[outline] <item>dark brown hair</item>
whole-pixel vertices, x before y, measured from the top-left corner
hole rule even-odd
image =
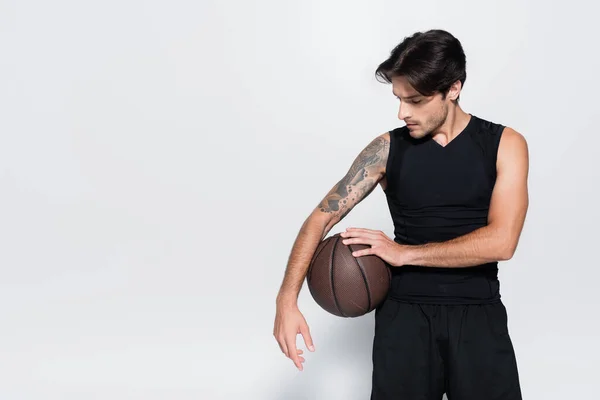
[[[389,58],[380,64],[376,71],[376,76],[382,79],[384,83],[391,83],[392,78],[396,76],[403,76],[420,93],[427,96],[440,92],[445,97],[452,84],[459,80],[463,86],[466,80],[466,58],[460,41],[447,31],[434,29],[424,32],[418,32],[406,38],[392,50]]]

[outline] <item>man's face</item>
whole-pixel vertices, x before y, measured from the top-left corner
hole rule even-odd
[[[406,123],[410,133],[413,138],[421,138],[436,131],[439,127],[443,125],[448,114],[449,98],[443,99],[441,93],[437,93],[431,96],[423,96],[410,85],[404,76],[392,77],[393,94],[400,100],[398,118]]]

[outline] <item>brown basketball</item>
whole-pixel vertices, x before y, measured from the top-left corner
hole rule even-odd
[[[314,300],[326,311],[334,315],[342,317],[356,317],[364,315],[372,311],[386,298],[391,282],[391,270],[387,263],[377,256],[373,255],[354,257],[351,253],[371,246],[354,244],[346,245],[342,242],[343,238],[337,233],[320,241],[312,259],[306,277],[308,288]]]

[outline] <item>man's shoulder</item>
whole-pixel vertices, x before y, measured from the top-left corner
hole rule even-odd
[[[527,141],[524,135],[520,132],[511,127],[507,126],[503,129],[502,136],[500,140],[500,146],[507,147],[505,146],[512,147],[514,146],[519,147],[527,147]]]
[[[527,143],[523,134],[512,127],[500,122],[494,120],[472,115],[475,120],[474,129],[471,129],[471,137],[473,141],[480,150],[486,159],[490,160],[492,164],[497,167],[499,160],[513,157],[509,153],[527,153]]]
[[[522,134],[510,126],[506,124],[492,119],[484,118],[476,115],[472,115],[477,121],[481,132],[495,134],[503,135],[507,134],[510,136],[518,135],[523,136]]]
[[[495,121],[491,119],[481,117],[476,115],[471,115],[475,120],[477,128],[475,132],[482,135],[502,135],[503,131],[506,126],[505,124]]]
[[[523,134],[512,127],[506,124],[492,120],[474,116],[477,120],[478,124],[478,129],[475,130],[476,136],[481,140],[494,144],[494,147],[505,146],[505,144],[521,146],[526,144],[526,139]]]

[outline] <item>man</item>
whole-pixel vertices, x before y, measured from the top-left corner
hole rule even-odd
[[[315,351],[308,326],[297,305],[297,298],[311,258],[318,244],[338,222],[379,184],[385,192],[394,227],[394,241],[378,230],[351,228],[342,233],[344,244],[368,244],[369,248],[354,253],[355,258],[374,253],[388,263],[392,271],[392,284],[388,297],[375,312],[375,333],[373,347],[372,399],[441,399],[445,392],[450,400],[518,400],[521,395],[516,359],[507,327],[507,312],[500,298],[497,262],[510,259],[516,250],[528,207],[528,150],[525,138],[513,129],[467,114],[458,104],[461,90],[466,80],[465,55],[459,41],[447,31],[431,30],[406,38],[377,69],[377,76],[392,84],[393,93],[400,101],[398,117],[407,125],[377,136],[357,157],[348,172],[331,190],[305,221],[294,244],[277,300],[274,334],[283,352],[302,370],[303,354],[296,346],[296,334],[301,333],[309,350]]]

